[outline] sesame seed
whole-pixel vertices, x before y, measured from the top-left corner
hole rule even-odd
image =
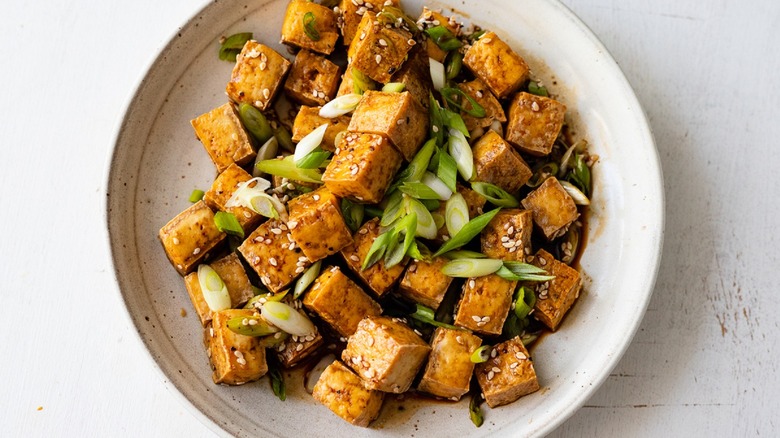
[[[398,119],[396,123],[398,124],[396,125],[402,125],[405,121],[405,119],[401,118],[402,119]]]
[[[259,106],[258,107],[263,105],[263,102],[259,100],[256,100],[254,103],[255,106]]]
[[[473,314],[472,318],[475,322],[479,322],[481,321],[481,317],[474,315]]]
[[[312,197],[314,201],[318,201],[320,200],[320,196],[318,194],[314,194],[316,195],[312,195],[314,196]]]
[[[303,344],[298,344],[296,347],[296,351],[300,352],[299,351],[303,350],[304,347]]]
[[[484,38],[480,39],[486,44],[490,44],[488,43],[492,42],[492,39],[488,37],[489,38]]]
[[[258,321],[255,319],[251,319],[249,320],[248,321],[248,325],[253,326],[258,324]]]
[[[245,218],[249,218],[251,217],[251,213],[248,211],[244,211],[243,214]]]
[[[267,63],[261,61],[259,64],[259,70],[264,71],[267,67]]]
[[[281,246],[282,249],[287,249],[288,245],[287,243],[283,243]]]
[[[375,60],[377,64],[380,64],[382,60],[382,56],[378,54],[375,56]]]
[[[280,235],[282,232],[283,231],[279,228],[271,228],[270,230],[273,234]]]
[[[503,243],[502,242],[502,246],[505,248],[511,248],[513,247],[515,242],[511,240],[510,240]]]
[[[482,91],[478,90],[477,89],[476,94],[475,92],[477,98],[482,98],[483,96],[483,95]]]
[[[432,24],[435,26],[439,26],[441,24],[440,20],[436,20],[436,19],[432,21]]]
[[[380,46],[386,47],[388,45],[386,41],[385,40],[380,38],[378,41]]]
[[[270,90],[267,88],[266,88],[262,90],[262,94],[265,99],[269,99],[270,97]]]
[[[350,256],[350,260],[357,262],[361,261],[360,260],[359,256],[358,256],[354,254]]]
[[[486,322],[482,321],[478,322],[477,323],[477,327],[482,327],[486,325]]]
[[[519,351],[515,353],[515,357],[520,360],[524,360],[528,358],[527,357],[523,352],[519,352]]]
[[[474,279],[470,279],[468,285],[469,283],[469,287],[473,289],[474,287],[475,289],[476,283]]]
[[[531,105],[531,109],[536,112],[537,112],[541,109],[540,108],[537,102],[535,100]]]
[[[312,334],[305,336],[305,341],[310,342],[314,340],[315,339],[314,335],[310,335]]]
[[[504,235],[501,239],[502,242],[506,242],[509,241],[509,237],[505,236]]]
[[[273,337],[276,339],[277,339],[281,338],[282,334],[282,332],[279,332],[275,333]]]
[[[488,372],[487,376],[487,380],[492,380],[495,374],[492,370]]]
[[[347,342],[347,338],[345,337],[341,337],[339,338],[340,342]]]
[[[413,39],[409,39],[408,41],[407,39],[407,44],[410,46],[414,46],[416,43],[417,42]]]
[[[412,264],[409,268],[408,271],[412,273],[416,272],[417,270],[417,266],[416,264]]]
[[[294,239],[293,239],[291,234],[289,233],[287,233],[286,236],[288,240],[289,241],[294,243]]]
[[[277,349],[277,351],[281,353],[282,352],[286,349],[286,344],[281,344]]]
[[[298,223],[297,221],[290,221],[289,223],[288,221],[288,226],[291,230],[297,227]]]
[[[359,38],[360,40],[364,40],[366,37],[366,32],[362,32]]]
[[[438,126],[434,125],[432,127],[433,132],[435,133],[439,132],[439,130]]]
[[[546,259],[542,257],[539,258],[539,263],[541,266],[545,266],[547,263]]]
[[[459,344],[463,344],[463,340],[461,336],[459,335],[457,336],[456,337],[456,342]]]
[[[509,365],[510,369],[516,369],[519,364],[518,362],[514,362]]]
[[[369,2],[365,2],[365,7],[368,9],[373,9],[374,7],[374,5],[373,4]]]
[[[367,234],[368,230],[368,229],[363,228],[361,229],[360,229],[358,233],[362,235],[363,235]]]
[[[264,242],[267,246],[268,245],[272,243],[272,240],[269,238],[266,238]]]
[[[257,256],[253,259],[253,263],[255,264],[259,264],[261,260],[259,256]]]
[[[277,265],[277,260],[275,258],[271,257],[269,260],[269,262],[272,266],[276,267]]]
[[[306,269],[302,266],[298,266],[295,270],[295,272],[296,274],[301,273]]]
[[[497,351],[494,347],[491,351],[490,356],[492,358],[496,358],[497,354]]]
[[[489,317],[491,316],[484,316],[483,318],[482,316],[482,321],[485,322],[489,322],[491,318]]]
[[[510,248],[509,247],[509,252],[512,253],[516,251],[518,249],[516,248],[518,247],[514,246]]]
[[[174,237],[173,239],[173,243],[174,245],[178,245],[180,244],[180,240],[178,238]]]
[[[247,362],[246,361],[242,356],[235,361],[241,365],[246,365]]]
[[[414,332],[419,336],[422,336],[422,334],[419,330],[415,329],[414,328]]]

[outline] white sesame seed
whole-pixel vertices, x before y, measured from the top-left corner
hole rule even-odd
[[[477,98],[482,98],[483,96],[483,95],[482,91],[478,90],[477,89],[476,94],[475,92]]]
[[[475,322],[479,322],[481,321],[481,317],[474,315],[473,314],[472,318]]]
[[[296,351],[300,352],[299,351],[303,350],[304,347],[303,344],[298,344],[296,347]]]
[[[362,32],[359,38],[360,40],[364,40],[366,37],[366,32]]]
[[[386,41],[385,40],[380,38],[378,41],[380,46],[386,47],[388,45]]]
[[[359,262],[360,260],[359,256],[358,256],[354,254],[350,256],[350,260],[351,260],[355,262]]]
[[[477,323],[477,327],[482,327],[486,325],[486,322],[482,321],[478,322]]]
[[[481,41],[486,44],[490,44],[488,43],[492,42],[492,39],[488,37],[489,38],[482,38]]]
[[[247,362],[246,361],[243,357],[241,357],[237,359],[236,362],[241,365],[246,365]]]
[[[410,46],[414,46],[416,43],[417,42],[413,39],[409,39],[408,41],[407,39],[407,44]]]
[[[415,329],[414,328],[414,332],[419,336],[422,336],[422,334],[419,330]]]
[[[178,245],[180,244],[180,240],[178,238],[174,237],[173,240],[172,239],[174,245]]]
[[[432,127],[433,132],[435,133],[439,132],[439,130],[438,126],[434,125]]]
[[[248,321],[248,325],[253,326],[258,324],[258,321],[255,319],[251,319],[249,320]]]
[[[277,265],[277,260],[275,258],[271,257],[269,260],[269,262],[272,266],[276,267]]]
[[[457,343],[462,345],[463,344],[463,340],[461,336],[459,335],[457,336],[456,337],[456,341]]]
[[[283,243],[281,246],[282,249],[287,249],[288,245],[287,243]]]
[[[505,223],[503,227],[505,230],[509,228],[511,225],[511,224],[507,222],[508,223]]]
[[[270,230],[273,234],[280,235],[282,232],[283,231],[279,228],[271,228]]]
[[[501,238],[501,242],[505,242],[509,241],[509,237],[505,236],[504,236],[502,237]]]
[[[490,316],[484,316],[483,318],[482,316],[482,321],[485,322],[489,322],[491,320]]]
[[[296,268],[295,271],[296,274],[301,273],[306,269],[302,266],[300,266]]]
[[[476,284],[475,280],[474,279],[470,279],[468,284],[471,289],[475,288]]]
[[[312,195],[314,196],[312,197],[314,201],[318,201],[320,200],[320,196],[318,194],[314,194],[316,195]]]
[[[413,273],[417,271],[417,266],[416,264],[412,264],[408,269],[409,272]]]
[[[510,369],[516,369],[519,364],[518,362],[514,362],[509,365]]]
[[[200,253],[201,252],[201,248],[197,247],[193,250],[193,255],[196,255]]]
[[[255,256],[257,257],[254,257],[253,262],[255,264],[259,264],[261,260],[259,256]]]
[[[497,351],[494,347],[491,351],[490,356],[491,358],[495,358],[496,357],[498,352]]]
[[[545,258],[541,257],[539,259],[539,264],[542,266],[546,266],[547,262]]]
[[[524,360],[528,358],[527,357],[523,352],[519,352],[519,351],[515,353],[515,357],[520,360]]]
[[[516,248],[518,247],[514,246],[510,248],[509,247],[509,252],[512,253],[516,251],[518,249]]]
[[[259,70],[264,71],[267,67],[267,63],[261,61],[259,64]]]
[[[487,376],[487,380],[492,380],[495,374],[492,370],[488,372]]]
[[[377,64],[381,64],[382,58],[382,56],[378,54],[375,57],[375,61]]]
[[[509,241],[503,242],[502,245],[505,248],[511,248],[513,247],[515,242],[510,240]]]
[[[248,211],[244,211],[243,214],[245,218],[249,218],[251,217],[251,213]]]
[[[358,233],[362,235],[363,235],[367,234],[368,230],[369,229],[363,228],[361,229],[360,229]]]
[[[262,94],[265,99],[269,99],[270,97],[270,90],[267,88],[266,88],[262,90]]]

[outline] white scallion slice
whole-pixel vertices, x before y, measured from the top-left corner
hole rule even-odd
[[[306,374],[305,381],[305,388],[308,393],[311,394],[313,393],[314,387],[319,380],[324,370],[336,360],[336,356],[333,354],[327,354],[320,359],[310,371]]]
[[[470,146],[465,136],[459,130],[453,129],[449,129],[449,153],[454,159],[458,167],[458,171],[465,180],[468,181],[473,177],[474,171],[473,154]]]
[[[200,264],[197,271],[199,284],[205,301],[209,307],[214,312],[231,308],[232,303],[226,285],[214,269],[207,264]]]
[[[489,130],[493,130],[494,131],[502,137],[503,137],[503,128],[502,124],[498,120],[494,120],[489,127]]]
[[[558,181],[564,189],[572,198],[577,205],[590,205],[590,201],[586,195],[575,186],[567,181]]]
[[[326,131],[328,127],[328,124],[323,124],[302,138],[295,148],[294,157],[296,164],[317,148],[322,142]]]
[[[362,98],[362,95],[358,94],[350,93],[338,97],[325,104],[319,111],[319,116],[325,118],[335,118],[348,113],[354,111]]]
[[[446,74],[444,65],[440,62],[432,58],[429,58],[430,72],[433,84],[434,89],[438,91],[446,85]]]
[[[296,336],[306,336],[316,333],[316,328],[312,322],[305,316],[292,307],[284,303],[279,302],[269,301],[262,305],[261,314],[264,319],[283,331]]]
[[[470,138],[472,143],[477,141],[478,139],[484,135],[485,131],[485,129],[481,127],[478,127],[471,131],[470,130],[470,134],[469,138]]]
[[[319,275],[321,270],[321,260],[315,263],[306,270],[296,283],[293,296],[294,299],[298,299],[314,281]]]
[[[405,84],[401,82],[392,82],[384,85],[381,91],[386,92],[395,92],[400,93],[404,91],[405,89]]]
[[[271,136],[259,149],[252,169],[252,173],[253,177],[261,177],[266,174],[257,168],[257,164],[262,161],[271,159],[276,157],[278,153],[278,141],[275,136]]]
[[[229,200],[225,203],[226,208],[241,206],[249,209],[263,216],[271,218],[281,218],[286,220],[287,213],[284,205],[279,199],[274,196],[269,195],[264,191],[270,188],[270,182],[261,178],[254,178],[244,183],[240,183]],[[250,185],[254,182],[254,186]]]
[[[425,172],[422,178],[421,182],[431,188],[438,195],[440,200],[444,201],[449,200],[453,193],[447,186],[444,182],[431,172]]]
[[[566,151],[561,160],[561,164],[558,173],[558,177],[562,178],[565,176],[568,169],[569,162],[575,151],[584,151],[587,147],[587,141],[581,139],[569,147]]]
[[[434,239],[437,234],[438,228],[429,210],[419,201],[409,197],[405,197],[406,207],[407,213],[415,213],[417,217],[417,224],[416,235],[428,239]]]
[[[454,193],[446,203],[445,216],[446,225],[450,236],[456,235],[469,221],[469,213],[468,206],[463,196],[459,193]]]
[[[431,213],[431,214],[434,220],[437,230],[441,229],[446,223],[446,221],[445,217],[441,214],[434,212]]]
[[[448,262],[441,268],[441,272],[446,275],[452,277],[466,278],[486,276],[499,270],[503,265],[503,260],[485,258],[477,259],[467,259],[465,258],[452,260]]]

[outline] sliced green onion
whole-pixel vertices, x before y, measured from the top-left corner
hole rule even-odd
[[[197,203],[198,201],[202,200],[205,194],[205,192],[201,190],[197,189],[194,189],[191,193],[189,197],[189,202],[193,203]]]
[[[316,22],[316,17],[312,12],[308,12],[304,14],[302,21],[304,31],[307,36],[313,41],[320,41],[320,36],[315,26]]]
[[[307,269],[303,274],[297,281],[294,289],[293,298],[298,300],[303,294],[306,290],[314,281],[319,275],[321,270],[322,261],[319,260]]]
[[[462,47],[462,43],[457,38],[449,29],[442,25],[426,28],[425,32],[434,42],[439,48],[445,51],[450,51]]]
[[[430,172],[426,172],[424,173],[421,183],[429,187],[438,195],[438,199],[444,201],[448,200],[452,196],[453,192],[445,183],[434,174]]]
[[[526,348],[527,346],[537,340],[539,336],[539,332],[535,332],[537,333],[526,333],[521,336],[521,341]]]
[[[437,192],[427,185],[421,182],[406,182],[397,187],[401,192],[406,194],[416,199],[435,200],[440,200],[441,198]]]
[[[436,149],[436,143],[435,139],[429,139],[416,154],[407,167],[403,171],[399,173],[393,186],[397,186],[404,182],[417,182],[421,180],[431,160],[432,155]]]
[[[321,184],[321,180],[322,174],[316,170],[310,169],[300,169],[295,165],[294,156],[290,155],[282,159],[265,160],[257,164],[256,167],[263,172],[273,175],[296,181],[315,183]]]
[[[361,95],[366,91],[376,89],[375,82],[361,71],[352,66],[351,69],[351,73],[353,84],[353,93]]]
[[[455,192],[457,189],[457,177],[458,171],[457,164],[453,157],[443,149],[440,149],[438,153],[438,163],[436,171],[437,176],[448,188],[451,192]]]
[[[304,169],[315,169],[319,168],[329,159],[332,154],[331,152],[323,150],[321,147],[317,147],[302,159],[298,162],[296,162],[297,167]]]
[[[261,307],[261,315],[267,321],[282,330],[292,335],[299,336],[306,336],[316,333],[316,328],[312,322],[305,316],[289,305],[281,302],[269,301]]]
[[[530,264],[516,261],[504,261],[503,266],[511,275],[503,276],[503,269],[496,273],[509,281],[532,281],[539,282],[548,281],[554,279],[554,276],[546,275],[548,272],[543,269]]]
[[[560,260],[564,263],[568,264],[572,263],[579,249],[580,231],[580,226],[573,225],[568,230],[561,244],[562,249],[561,252],[563,254]]]
[[[319,147],[323,140],[325,134],[329,125],[326,123],[315,129],[300,140],[295,149],[294,157],[296,165],[297,165],[309,154]]]
[[[549,95],[548,91],[545,87],[538,84],[537,82],[531,81],[528,85],[528,92],[531,94],[537,95],[538,96],[549,97]]]
[[[446,222],[445,216],[437,212],[432,212],[431,214],[434,220],[436,227],[437,231],[441,229],[445,226]]]
[[[494,273],[500,269],[503,265],[501,260],[485,258],[475,259],[470,259],[462,258],[449,261],[441,268],[441,272],[450,277],[463,278],[482,277]]]
[[[455,251],[450,251],[443,255],[445,257],[451,260],[467,258],[476,259],[480,259],[487,258],[486,255],[475,251],[463,250],[453,250]]]
[[[445,87],[440,90],[442,96],[450,107],[453,107],[461,112],[464,112],[473,117],[480,118],[484,118],[486,115],[486,111],[476,100],[459,88],[449,87]],[[465,99],[469,104],[469,108],[466,108],[458,97],[461,99]]]
[[[250,209],[256,213],[269,218],[282,218],[287,216],[286,208],[282,202],[274,196],[269,195],[264,191],[270,188],[270,182],[261,178],[254,178],[239,184],[239,185],[225,204],[226,208],[241,206]]]
[[[566,175],[571,157],[578,151],[583,152],[587,147],[587,140],[582,139],[569,146],[560,161],[560,167],[557,174],[558,178],[562,178]]]
[[[382,210],[374,206],[370,205],[365,205],[364,208],[364,213],[366,218],[372,218],[381,217],[383,212]]]
[[[426,208],[430,213],[439,209],[441,205],[441,202],[437,200],[433,199],[420,199],[420,201]]]
[[[274,131],[274,137],[278,140],[279,146],[288,151],[293,152],[295,149],[295,145],[292,140],[291,135],[287,129],[281,125]]]
[[[433,310],[425,306],[416,303],[416,311],[409,316],[416,320],[438,327],[446,328],[456,330],[467,331],[463,328],[437,321],[434,314]]]
[[[446,203],[445,216],[445,221],[449,235],[453,236],[459,233],[464,226],[469,222],[469,214],[468,205],[461,193],[454,193]]]
[[[286,387],[283,375],[279,367],[274,364],[273,366],[269,366],[269,375],[271,383],[273,393],[282,401],[286,401]]]
[[[246,303],[244,307],[245,309],[260,308],[265,303],[269,301],[274,301],[278,302],[283,300],[287,295],[290,289],[285,289],[284,291],[276,294],[267,291],[254,296]]]
[[[590,205],[590,201],[584,193],[578,188],[574,185],[566,181],[558,181],[564,189],[572,198],[577,205]]]
[[[397,24],[400,18],[412,33],[418,33],[419,29],[415,21],[403,12],[400,8],[388,5],[383,7],[381,11],[377,15],[377,19],[384,25],[388,24],[393,25]]]
[[[244,46],[254,35],[250,32],[240,33],[234,34],[224,39],[221,43],[218,55],[220,60],[226,61],[235,62],[238,55]]]
[[[291,336],[287,333],[281,331],[270,336],[260,337],[258,340],[258,347],[263,348],[273,348],[277,347],[283,343]]]
[[[433,86],[435,90],[439,90],[445,87],[446,83],[446,75],[444,65],[440,62],[432,58],[429,58],[429,68]]]
[[[365,212],[364,206],[363,204],[355,203],[343,197],[340,204],[342,215],[344,218],[345,222],[352,232],[356,232],[360,227],[362,225]]]
[[[211,310],[215,312],[231,308],[231,299],[227,287],[216,271],[212,267],[207,264],[202,264],[198,266],[197,274],[199,283],[204,299]]]
[[[526,184],[528,187],[535,188],[542,184],[548,177],[553,176],[557,174],[559,168],[557,164],[553,162],[548,162],[536,169],[534,173],[531,177]]]
[[[518,319],[522,320],[526,318],[534,307],[536,301],[536,297],[534,293],[523,286],[519,287],[515,296],[515,305],[514,310]]]
[[[397,241],[397,235],[394,229],[391,229],[377,236],[365,257],[361,270],[366,270],[383,258],[390,244]]]
[[[227,212],[219,211],[215,213],[214,220],[215,225],[220,232],[222,232],[244,238],[244,231],[234,214]]]
[[[319,116],[325,118],[335,118],[348,113],[354,111],[362,99],[362,94],[349,93],[338,97],[325,104],[319,111]]]
[[[448,143],[449,147],[449,153],[453,158],[457,165],[458,170],[461,176],[467,181],[472,180],[474,173],[474,167],[473,154],[470,146],[463,133],[456,129],[449,129],[449,139]]]
[[[241,316],[229,319],[226,326],[235,333],[240,335],[257,337],[264,336],[278,332],[279,332],[279,329],[269,324],[259,316]]]
[[[243,125],[257,141],[260,145],[266,142],[273,136],[273,131],[267,119],[260,110],[256,108],[252,105],[247,103],[241,103],[239,106],[239,116]]]
[[[392,82],[384,85],[381,91],[386,92],[393,92],[400,93],[404,91],[405,89],[405,84],[400,82]]]
[[[484,197],[489,202],[496,206],[501,207],[511,208],[519,206],[519,201],[513,196],[498,186],[485,182],[472,182],[471,187],[475,191]]]
[[[439,250],[434,253],[434,257],[441,255],[451,250],[461,247],[469,242],[482,231],[500,210],[500,208],[497,208],[488,212],[478,216],[468,222],[460,231],[441,246]]]
[[[278,141],[275,136],[271,136],[259,149],[257,153],[255,161],[252,169],[252,173],[253,177],[260,177],[264,176],[263,172],[259,171],[256,166],[260,162],[266,160],[271,159],[277,156],[279,147]]]
[[[461,132],[465,138],[470,135],[468,130],[460,114],[445,108],[441,108],[441,115],[444,125],[451,128],[455,129]]]
[[[431,92],[429,94],[429,107],[430,131],[430,135],[437,145],[443,145],[445,133],[444,126],[444,118],[442,114],[443,110]]]
[[[483,345],[477,349],[471,354],[470,358],[471,362],[476,364],[481,363],[487,362],[490,357],[490,353],[493,347],[489,345]]]
[[[591,174],[590,169],[585,162],[581,154],[575,154],[575,164],[571,176],[570,181],[576,184],[586,196],[591,192]]]
[[[416,213],[417,223],[416,235],[428,239],[433,239],[437,236],[438,228],[434,219],[430,211],[419,201],[413,198],[407,198],[405,199],[407,215],[408,214]]]
[[[481,410],[480,405],[482,398],[481,394],[479,392],[475,392],[472,396],[469,405],[469,416],[471,420],[476,427],[482,426],[484,422],[484,418]]]
[[[403,245],[396,245],[391,252],[389,248],[384,259],[385,268],[388,269],[402,262],[404,256],[408,253],[414,241],[417,225],[417,217],[415,213],[412,213],[407,215],[395,225],[395,230],[399,235],[402,231],[404,235]]]
[[[384,227],[388,227],[397,221],[402,215],[406,213],[403,194],[398,189],[386,196],[387,200],[385,208],[381,214],[381,218],[380,225]]]
[[[463,54],[459,51],[451,51],[448,55],[445,64],[446,78],[448,81],[453,80],[457,77],[461,70],[462,66]]]

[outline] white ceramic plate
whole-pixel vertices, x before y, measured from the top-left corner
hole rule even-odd
[[[197,418],[214,429],[236,435],[335,436],[358,433],[370,436],[443,436],[544,435],[574,413],[606,378],[627,347],[642,318],[654,285],[663,235],[663,204],[662,179],[655,146],[641,107],[619,68],[595,36],[566,7],[553,0],[494,1],[466,0],[449,3],[472,22],[494,30],[527,59],[533,70],[568,106],[570,120],[578,136],[588,139],[601,159],[594,173],[595,195],[591,209],[587,248],[581,264],[586,280],[585,291],[559,331],[546,338],[533,349],[536,368],[543,389],[508,406],[492,410],[485,407],[485,424],[477,430],[468,419],[467,400],[456,403],[424,402],[388,397],[380,417],[369,430],[357,429],[344,422],[304,393],[299,376],[288,382],[288,401],[280,402],[271,392],[267,378],[238,388],[213,385],[198,320],[191,308],[182,279],[169,264],[156,235],[160,227],[190,204],[187,199],[193,188],[208,189],[215,176],[215,169],[189,125],[189,120],[227,101],[224,92],[233,65],[217,60],[217,38],[240,31],[254,31],[255,38],[286,53],[277,43],[286,0],[249,0],[241,2],[212,1],[182,27],[153,63],[130,103],[119,131],[108,178],[107,219],[116,276],[123,299],[140,336],[173,392],[180,393]],[[420,13],[423,2],[403,0],[403,5],[413,17]],[[425,2],[438,8],[448,2]]]

